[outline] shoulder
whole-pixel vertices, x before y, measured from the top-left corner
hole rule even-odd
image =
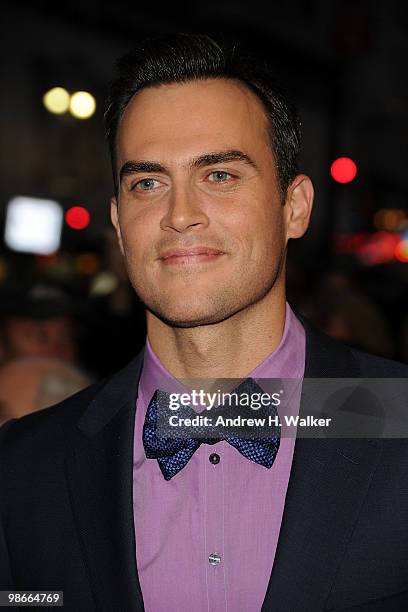
[[[90,386],[61,402],[50,407],[7,422],[0,429],[0,463],[10,451],[17,461],[22,458],[28,461],[28,456],[31,451],[44,455],[55,452],[58,448],[64,448],[78,431],[78,426],[84,419],[93,420],[103,420],[104,416],[123,403],[123,398],[136,395],[137,384],[143,357],[141,353],[121,370],[110,376]]]
[[[403,378],[408,377],[408,365],[400,362],[370,354],[350,348],[353,356],[359,364],[363,375],[369,377]]]
[[[143,361],[143,350],[121,370],[71,396],[62,402],[17,419],[13,419],[0,427],[0,452],[4,451],[5,447],[33,443],[38,449],[41,444],[50,445],[52,440],[66,440],[76,431],[78,423],[89,413],[88,409],[92,407],[91,416],[103,419],[104,413],[121,404],[126,397],[136,397],[137,385]]]
[[[57,404],[19,418],[9,420],[0,427],[0,453],[6,453],[10,448],[14,448],[18,451],[22,446],[33,445],[44,448],[53,443],[61,442],[67,437],[86,408],[107,382],[101,381],[88,387]]]
[[[330,337],[304,316],[295,311],[297,317],[304,327],[306,336],[306,359],[305,376],[308,377],[333,378],[345,376],[351,378],[408,378],[408,365],[397,361],[367,353],[356,349],[340,341]]]

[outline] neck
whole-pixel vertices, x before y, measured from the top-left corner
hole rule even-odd
[[[241,378],[246,376],[272,352],[277,348],[282,337],[284,328],[286,303],[284,290],[278,292],[270,293],[261,300],[219,323],[188,328],[179,328],[168,325],[147,311],[147,333],[151,347],[165,368],[176,378]]]

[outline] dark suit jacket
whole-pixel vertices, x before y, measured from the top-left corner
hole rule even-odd
[[[114,611],[143,611],[143,601],[136,567],[132,496],[132,464],[135,399],[143,355],[141,353],[125,368],[104,382],[94,385],[56,406],[8,423],[1,428],[0,535],[0,589],[64,590],[64,610],[71,612]],[[297,439],[281,529],[273,568],[262,612],[316,612],[334,610],[369,612],[388,612],[408,610],[408,446],[405,439],[322,439]],[[302,319],[306,332],[306,377],[407,377],[408,368],[400,364],[355,351],[327,337]]]

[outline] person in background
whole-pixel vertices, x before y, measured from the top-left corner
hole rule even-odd
[[[0,368],[0,425],[10,419],[18,418],[30,413],[52,406],[86,387],[92,382],[89,376],[71,364],[54,358],[40,357],[23,357],[6,362]]]
[[[379,306],[353,281],[352,277],[342,270],[334,270],[322,277],[312,295],[306,294],[306,298],[299,310],[318,327],[331,337],[339,340],[359,350],[389,358],[395,358],[395,348],[386,317]]]
[[[74,316],[75,305],[70,297],[59,288],[43,284],[39,284],[28,288],[10,291],[4,291],[0,299],[0,331],[1,359],[0,363],[23,356],[39,356],[59,359],[73,363],[77,357],[76,334]]]

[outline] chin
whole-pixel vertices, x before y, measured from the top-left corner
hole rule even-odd
[[[155,309],[148,308],[149,311],[162,321],[168,325],[177,328],[190,328],[207,325],[215,324],[227,318],[218,316],[214,313],[211,314],[207,313],[175,313],[163,311],[159,311]]]
[[[191,328],[200,326],[211,325],[219,323],[233,315],[235,313],[216,310],[213,308],[207,310],[202,308],[198,309],[175,308],[174,309],[157,307],[151,307],[146,305],[147,309],[155,316],[169,326],[177,328]]]

